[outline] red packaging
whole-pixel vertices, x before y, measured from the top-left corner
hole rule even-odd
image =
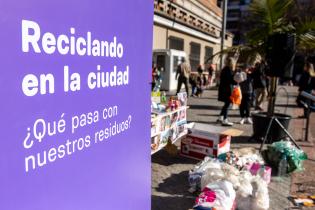
[[[216,157],[219,155],[230,151],[231,136],[225,135],[220,135],[218,139],[213,139],[205,137],[197,136],[193,134],[189,134],[186,138],[182,139],[181,144],[181,155],[184,156],[200,160],[204,159],[205,156],[211,156]]]

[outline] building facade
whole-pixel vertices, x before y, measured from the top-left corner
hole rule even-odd
[[[245,39],[245,35],[248,30],[250,30],[251,25],[245,24],[244,25],[244,20],[246,20],[249,14],[249,4],[250,4],[252,0],[228,0],[227,13],[227,23],[226,27],[227,31],[228,31],[234,35],[233,44],[234,45],[244,44],[246,40]],[[221,8],[222,0],[218,0],[218,6],[220,6]]]
[[[214,54],[220,51],[222,19],[222,12],[221,8],[217,6],[217,0],[154,0],[154,29],[153,50],[168,49],[173,49],[183,51],[185,52],[194,72],[197,69],[198,65],[203,64]],[[233,35],[231,33],[227,33],[225,37],[225,46],[232,46]],[[217,64],[220,61],[217,59],[209,62]]]

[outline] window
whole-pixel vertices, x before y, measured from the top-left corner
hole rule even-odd
[[[169,39],[169,48],[172,49],[179,50],[183,51],[184,49],[184,40],[176,37],[171,36]]]
[[[234,22],[230,21],[232,22],[227,22],[227,24],[226,28],[229,29],[234,29],[238,28],[238,23],[236,22]]]
[[[201,47],[200,44],[192,42],[190,44],[190,57],[189,55],[190,63],[192,71],[196,71],[198,67],[200,64],[200,51]]]
[[[213,48],[208,46],[206,46],[205,49],[205,53],[204,62],[206,63],[209,58],[213,55]],[[212,61],[210,60],[209,60],[208,63]]]

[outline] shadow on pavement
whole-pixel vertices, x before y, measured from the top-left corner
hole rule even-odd
[[[189,171],[183,171],[177,174],[170,174],[172,175],[165,179],[164,178],[164,182],[159,184],[157,188],[155,189],[159,192],[160,192],[176,196],[190,196],[195,197],[190,193],[188,192],[189,186],[188,179]]]
[[[295,104],[276,104],[275,107],[279,107],[290,108],[300,108]]]
[[[214,125],[220,126],[221,124],[216,123],[218,122],[212,122],[199,120],[196,120],[192,121],[186,121],[189,123],[201,123],[205,124]]]
[[[175,164],[194,164],[194,165],[198,163],[200,161],[192,159],[183,157],[179,155],[179,154],[175,156],[169,154],[164,150],[162,150],[157,153],[151,156],[151,162],[154,163],[165,166],[169,166]],[[187,177],[186,178],[187,180]]]
[[[204,109],[209,110],[221,110],[222,107],[220,106],[203,105],[188,105],[190,109],[195,109],[200,110]]]
[[[259,144],[260,146],[260,141],[254,139],[253,140],[251,136],[235,136],[237,137],[232,137],[232,144]]]
[[[196,99],[207,100],[216,100],[219,98],[217,97],[201,97]]]
[[[196,200],[192,197],[190,198],[184,197],[175,197],[165,196],[167,197],[161,196],[153,196],[155,195],[151,196],[152,203],[151,206],[151,210],[187,210],[192,208],[194,204],[194,200]]]
[[[215,117],[219,117],[219,113],[220,115],[219,111],[217,114],[197,114],[197,116],[204,116]],[[240,115],[238,114],[229,114],[228,117],[231,118],[240,118]]]

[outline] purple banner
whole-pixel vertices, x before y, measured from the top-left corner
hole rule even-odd
[[[7,0],[0,0],[0,99],[0,210],[101,210],[108,209],[123,210],[127,209],[138,210],[150,210],[151,181],[150,148],[150,75],[152,47],[153,1],[139,0],[130,1],[116,0],[96,0],[92,1],[56,0],[52,1],[32,0],[23,1]]]

